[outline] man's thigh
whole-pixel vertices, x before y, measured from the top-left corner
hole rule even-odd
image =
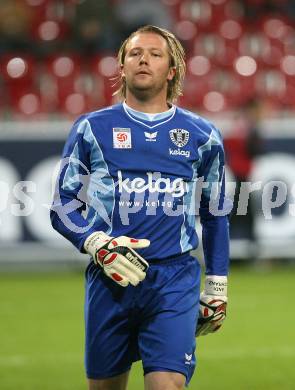
[[[132,364],[137,348],[137,338],[134,338],[132,330],[132,324],[129,319],[128,313],[129,313],[133,295],[133,290],[128,287],[124,288],[116,284],[94,265],[90,265],[86,272],[85,322],[85,331],[86,335],[85,346],[85,363],[87,378],[94,380],[101,380],[114,377],[122,374],[128,371]]]
[[[152,372],[175,372],[184,375],[188,383],[194,371],[196,362],[195,355],[196,340],[195,335],[196,325],[198,316],[200,281],[200,267],[195,259],[191,259],[180,264],[175,264],[157,267],[151,273],[152,281],[151,285],[146,287],[146,296],[143,320],[140,327],[138,339],[139,349],[143,364],[145,375]]]

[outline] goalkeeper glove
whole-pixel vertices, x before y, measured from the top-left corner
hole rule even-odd
[[[227,276],[211,276],[206,276],[205,282],[205,286],[204,291],[200,295],[200,300],[199,315],[196,332],[196,336],[206,335],[213,332],[217,331],[221,326],[226,317],[227,297]]]
[[[121,286],[125,287],[129,285],[129,283],[135,286],[145,278],[147,270],[149,266],[147,262],[135,251],[131,248],[144,248],[150,246],[150,241],[146,239],[137,239],[121,236],[114,238],[107,235],[103,232],[94,232],[85,240],[84,247],[85,251],[91,255],[95,263],[96,264],[101,266],[105,274]]]

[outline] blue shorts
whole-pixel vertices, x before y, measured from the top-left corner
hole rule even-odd
[[[121,374],[129,370],[134,361],[141,360],[145,374],[152,371],[170,371],[182,373],[186,378],[186,384],[190,380],[196,366],[195,351],[196,343],[195,332],[198,315],[200,280],[200,266],[197,260],[188,254],[184,254],[172,259],[151,263],[145,280],[135,287],[130,285],[125,288],[118,285],[105,275],[102,270],[91,262],[86,269],[86,288],[85,317],[86,335],[85,362],[87,377],[93,379],[103,379]]]

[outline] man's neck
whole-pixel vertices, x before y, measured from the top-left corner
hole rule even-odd
[[[159,113],[167,111],[170,108],[166,100],[161,96],[157,96],[153,98],[145,100],[140,100],[138,99],[133,95],[127,93],[126,100],[126,104],[131,108],[138,111],[148,113]]]

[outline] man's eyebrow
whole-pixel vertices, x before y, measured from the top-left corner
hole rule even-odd
[[[135,47],[133,47],[128,50],[127,48],[127,51],[138,50],[143,50],[144,48],[145,47],[137,46]],[[146,49],[150,50],[154,50],[163,51],[163,49],[156,47],[149,47]]]

